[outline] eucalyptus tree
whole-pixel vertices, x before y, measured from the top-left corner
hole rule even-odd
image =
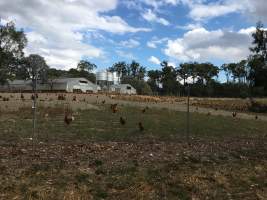
[[[4,25],[3,25],[0,20],[0,83],[3,84],[9,79],[14,78],[14,75],[16,68],[19,64],[24,55],[23,49],[24,49],[27,43],[27,39],[25,35],[23,30],[17,30],[14,23],[13,22],[9,22]]]

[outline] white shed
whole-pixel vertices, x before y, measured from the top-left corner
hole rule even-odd
[[[111,85],[109,89],[110,91],[110,92],[122,94],[136,94],[136,89],[132,86],[129,84],[118,84],[114,85]]]
[[[58,78],[60,79],[56,79],[52,80],[52,91],[57,91],[76,92],[84,92],[82,93],[92,92],[96,93],[98,88],[97,89],[97,85],[84,78]]]

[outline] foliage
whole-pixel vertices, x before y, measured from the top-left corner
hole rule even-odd
[[[36,54],[32,54],[27,57],[23,58],[22,63],[19,69],[20,69],[20,76],[24,77],[24,79],[29,79],[30,77],[33,81],[35,78],[41,80],[42,83],[46,83],[48,79],[47,73],[49,68],[49,67],[46,63],[44,58]]]
[[[92,72],[93,70],[97,68],[97,66],[95,64],[85,60],[81,60],[78,64],[77,66],[77,70],[82,71]]]
[[[161,81],[163,89],[163,93],[168,95],[172,95],[176,93],[178,86],[177,76],[176,71],[173,67],[169,65],[167,61],[163,61],[161,64],[162,68],[162,72]]]
[[[147,72],[147,74],[149,78],[147,82],[150,86],[150,87],[154,94],[158,94],[159,90],[159,86],[161,77],[161,71],[157,70],[151,70]]]
[[[23,50],[27,43],[27,40],[23,30],[16,30],[14,22],[10,22],[5,25],[0,24],[0,84],[4,84],[7,80],[8,79],[14,78],[13,75],[14,70],[15,70],[19,63],[19,59],[23,58]]]
[[[138,94],[145,95],[151,95],[152,93],[152,89],[151,91],[150,85],[143,80],[140,80],[136,78],[126,77],[122,80],[122,83],[127,84],[129,84],[133,86],[136,90]]]
[[[85,78],[94,83],[96,82],[96,78],[95,74],[89,72],[84,70],[79,71],[79,70],[72,68],[67,72],[67,76],[71,78],[77,78],[81,77]]]

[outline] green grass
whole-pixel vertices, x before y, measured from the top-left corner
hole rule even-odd
[[[119,106],[119,113],[112,113],[109,105],[98,105],[100,110],[85,110],[74,113],[75,121],[68,126],[63,123],[63,106],[58,104],[58,108],[38,108],[37,129],[39,140],[43,142],[36,146],[36,156],[33,156],[30,140],[24,139],[32,136],[32,114],[30,108],[24,108],[15,113],[1,112],[0,120],[0,199],[142,199],[247,199],[253,199],[267,194],[266,137],[260,137],[266,133],[267,127],[266,122],[257,120],[233,119],[232,117],[212,116],[196,113],[190,113],[190,136],[197,138],[188,144],[179,138],[185,138],[186,126],[186,113],[161,109],[149,109],[143,114],[140,108],[128,106]],[[138,122],[142,122],[145,128],[143,132],[138,131]],[[123,127],[119,121],[120,116],[126,118],[126,123]],[[48,121],[44,117],[45,113],[49,114]]]
[[[43,108],[39,109],[37,120],[37,133],[40,138],[44,139],[48,138],[53,140],[58,139],[75,139],[108,140],[128,140],[141,138],[175,139],[185,137],[186,129],[186,113],[164,109],[149,109],[143,115],[140,108],[125,106],[119,106],[119,113],[112,113],[108,105],[100,106],[100,110],[87,110],[74,113],[75,121],[69,125],[64,124],[63,119],[63,110],[58,109],[56,113],[53,109],[48,110]],[[267,128],[267,123],[263,121],[240,119],[235,119],[231,117],[217,116],[208,116],[204,114],[194,113],[190,113],[190,137],[229,137],[233,136],[248,137],[253,137],[263,134]],[[1,130],[0,137],[11,140],[20,137],[31,137],[32,133],[31,109],[24,109],[23,112],[8,115],[13,121],[2,115],[0,123]],[[119,119],[122,115],[127,120],[124,126],[120,124]],[[142,133],[138,128],[138,122],[142,122],[145,129]],[[46,112],[51,112],[47,121],[43,117]]]

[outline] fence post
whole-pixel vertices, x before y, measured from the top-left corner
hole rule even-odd
[[[186,130],[186,135],[187,141],[189,141],[190,129],[190,104],[189,106],[190,100],[190,86],[191,85],[187,84],[187,115]]]
[[[33,113],[33,122],[32,137],[32,144],[33,154],[35,150],[35,137],[36,121],[36,93],[37,79],[36,74],[33,81],[33,107],[32,105]]]

